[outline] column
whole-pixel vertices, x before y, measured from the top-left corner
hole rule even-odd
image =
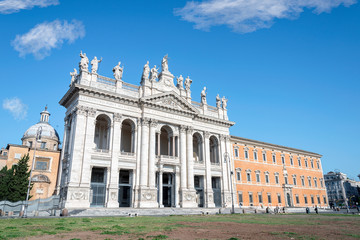
[[[143,118],[141,122],[142,127],[141,146],[141,154],[140,159],[141,163],[140,178],[140,186],[147,186],[148,184],[148,153],[149,147],[148,143],[149,139],[149,119],[145,118]]]
[[[158,203],[159,201],[159,207],[162,208],[164,207],[163,202],[163,168],[162,170],[163,165],[161,164],[159,167],[159,176],[158,180],[159,196]]]
[[[204,158],[206,169],[205,178],[206,182],[205,187],[205,207],[215,207],[213,196],[212,184],[211,179],[211,173],[210,154],[209,141],[210,133],[208,132],[204,132],[204,142],[205,160]]]
[[[139,194],[140,176],[140,172],[141,164],[140,166],[141,139],[142,126],[141,125],[141,120],[142,119],[138,118],[136,124],[137,124],[136,135],[136,140],[137,142],[135,150],[136,158],[136,168],[134,172],[136,172],[134,178],[135,178],[134,183],[134,188],[133,201],[133,207],[139,207],[140,193]]]
[[[151,188],[155,188],[155,147],[155,132],[157,124],[157,121],[155,120],[151,120],[150,127],[150,136],[149,155],[149,167],[148,172],[149,170],[149,175],[148,186]]]
[[[229,191],[229,161],[231,161],[231,156],[229,152],[228,151],[229,157],[228,159],[225,159],[226,148],[225,143],[225,135],[220,135],[220,149],[219,160],[221,164],[222,168],[222,191],[223,203],[224,207],[229,206],[227,207],[231,206],[231,195]]]
[[[158,146],[157,144],[157,151],[159,157],[161,155],[160,150],[160,134],[162,133],[158,132],[157,135],[157,142]]]
[[[91,108],[87,108],[87,117],[85,125],[85,136],[83,146],[83,153],[81,169],[80,168],[81,174],[81,180],[80,185],[81,187],[90,188],[91,173],[90,168],[91,155],[93,151],[94,143],[94,135],[96,122],[95,120],[96,110]]]
[[[193,161],[193,138],[192,134],[193,132],[193,128],[189,127],[188,126],[187,133],[187,174],[188,188],[189,190],[193,190],[194,188],[194,177],[193,170],[194,166]]]
[[[186,130],[185,126],[180,126],[180,155],[181,171],[180,175],[181,173],[180,185],[182,190],[187,188],[187,183],[186,160]]]
[[[121,138],[121,118],[122,118],[121,114],[115,113],[114,116],[113,120],[113,124],[112,149],[111,167],[109,173],[109,183],[107,191],[108,189],[107,207],[110,208],[115,208],[119,207],[118,197],[119,175],[119,171],[118,164],[121,148],[120,150]]]
[[[56,186],[56,194],[59,195],[60,191],[62,175],[62,170],[63,166],[62,165],[64,160],[64,156],[66,149],[65,149],[67,138],[68,131],[69,127],[68,125],[69,121],[68,117],[66,118],[65,119],[64,129],[63,146],[63,150],[61,151],[61,155],[59,161],[58,170],[57,177],[58,175]]]
[[[172,156],[176,157],[174,156],[176,156],[175,151],[175,137],[173,134],[172,139]]]

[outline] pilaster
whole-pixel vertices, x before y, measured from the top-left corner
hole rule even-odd
[[[209,141],[210,133],[208,132],[204,132],[204,141],[205,161],[205,165],[206,169],[205,174],[206,181],[205,188],[205,194],[204,198],[205,202],[205,207],[206,207],[210,208],[215,207],[215,203],[214,203],[212,186],[211,177],[211,171],[210,154]]]

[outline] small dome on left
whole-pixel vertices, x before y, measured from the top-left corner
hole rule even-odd
[[[26,130],[22,138],[23,145],[26,145],[30,147],[35,147],[34,143],[38,142],[37,147],[39,147],[43,149],[58,150],[59,138],[59,136],[57,132],[49,123],[49,118],[50,114],[47,110],[47,107],[45,107],[45,110],[40,113],[41,117],[40,118],[40,122],[32,126]],[[36,141],[37,136],[39,130],[40,140]]]

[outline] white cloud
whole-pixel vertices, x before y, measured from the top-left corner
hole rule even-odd
[[[50,54],[51,49],[56,48],[60,48],[66,39],[69,43],[73,43],[76,39],[81,38],[85,36],[85,30],[84,26],[81,21],[73,20],[69,23],[65,21],[56,20],[52,22],[45,22],[37,25],[28,32],[22,35],[17,35],[15,39],[11,42],[15,50],[18,51],[20,56],[23,57],[28,54],[33,54],[36,59],[42,59]]]
[[[293,19],[298,17],[305,8],[312,9],[314,13],[319,14],[325,12],[329,12],[340,5],[349,6],[357,2],[355,0],[208,0],[201,2],[196,2],[192,1],[186,3],[185,7],[175,10],[175,15],[181,16],[183,20],[195,23],[195,29],[208,30],[213,26],[220,25],[226,25],[233,29],[234,31],[242,33],[252,32],[258,29],[271,27],[275,19]]]
[[[27,114],[27,105],[23,103],[22,102],[19,98],[15,97],[10,99],[5,99],[3,102],[3,108],[9,111],[11,111],[10,112],[16,120],[21,120],[26,118]]]
[[[37,6],[38,7],[46,7],[52,5],[58,5],[60,1],[56,0],[2,0],[4,1],[0,1],[0,13],[4,14],[8,14],[12,13],[17,12],[24,9],[30,9]]]

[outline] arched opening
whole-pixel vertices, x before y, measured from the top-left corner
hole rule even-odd
[[[202,142],[202,138],[200,134],[199,133],[195,133],[193,136],[193,157],[195,162],[203,162],[203,157]]]
[[[131,120],[127,119],[122,122],[121,135],[121,152],[130,153],[134,153],[134,124]]]
[[[163,126],[160,130],[160,132],[156,134],[156,155],[174,156],[178,156],[178,151],[177,147],[178,137],[174,135],[172,129],[168,126]]]
[[[105,115],[100,115],[96,118],[95,135],[94,140],[96,147],[96,149],[101,150],[109,150],[110,128],[110,119]]]
[[[219,147],[217,138],[215,136],[211,136],[209,140],[210,156],[210,162],[213,163],[218,164],[219,162]]]

